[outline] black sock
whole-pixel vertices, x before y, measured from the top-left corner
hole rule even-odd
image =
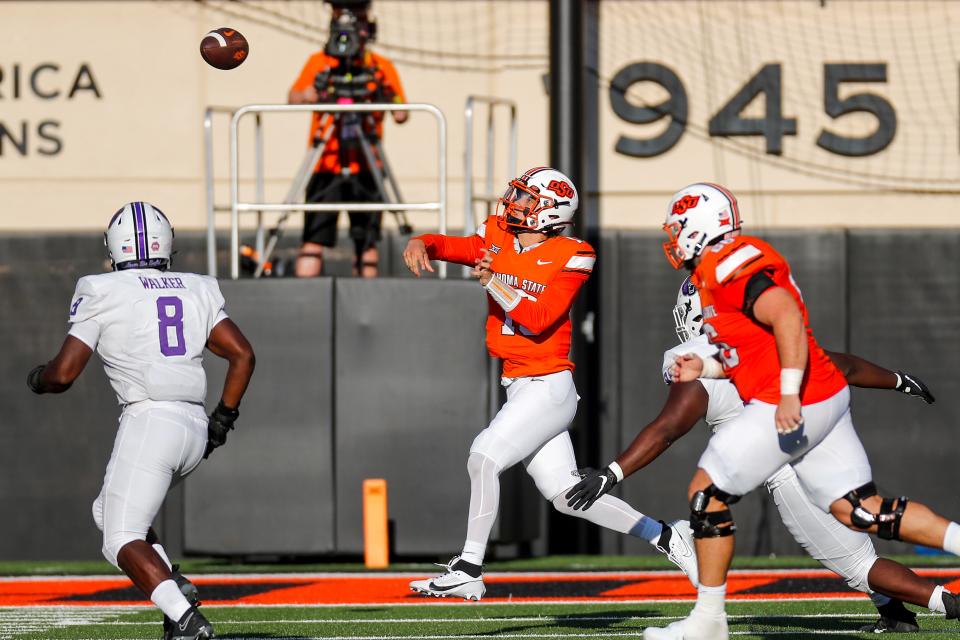
[[[463,572],[474,578],[479,578],[482,574],[482,566],[471,563],[459,558],[452,568]]]

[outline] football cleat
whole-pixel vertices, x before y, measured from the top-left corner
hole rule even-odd
[[[427,595],[438,597],[459,596],[466,600],[480,601],[485,593],[485,587],[478,567],[461,560],[459,556],[455,556],[448,564],[437,564],[447,570],[435,578],[411,581],[409,586],[413,591]],[[470,569],[479,574],[474,576],[463,569]]]
[[[197,587],[179,571],[179,564],[173,564],[171,572],[174,579],[180,590],[191,606],[200,606],[201,604]]]
[[[179,564],[173,564],[171,569],[172,577],[178,586],[181,592],[192,607],[197,607],[201,605],[199,594],[197,587],[179,571]],[[167,631],[176,623],[164,614],[163,619],[163,625],[165,636]]]
[[[688,520],[678,520],[670,523],[660,522],[663,527],[660,537],[655,544],[656,548],[666,555],[668,559],[680,568],[686,575],[695,588],[699,586],[697,558],[694,545],[692,533]]]
[[[206,618],[201,614],[197,608],[193,606],[183,614],[180,620],[174,623],[165,631],[163,640],[208,640],[216,637],[212,626]]]
[[[906,609],[900,601],[891,599],[888,604],[877,607],[881,616],[874,623],[863,626],[857,629],[861,632],[870,633],[885,633],[889,632],[908,633],[919,631],[916,614]]]
[[[728,640],[729,634],[727,622],[725,613],[715,617],[704,615],[697,615],[692,613],[689,617],[672,623],[664,627],[649,627],[643,630],[643,640]]]
[[[946,612],[946,619],[960,619],[960,597],[945,590],[942,593],[942,599]]]

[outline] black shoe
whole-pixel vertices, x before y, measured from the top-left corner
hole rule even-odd
[[[890,632],[903,633],[912,633],[920,630],[915,614],[904,607],[899,600],[891,600],[888,604],[878,607],[880,618],[873,623],[859,628],[859,632],[876,633],[886,633]]]
[[[200,606],[201,604],[197,587],[179,571],[179,564],[172,564],[172,579],[174,579],[180,590],[191,606]]]
[[[178,622],[167,625],[165,619],[165,631],[163,640],[207,640],[215,638],[213,627],[199,611],[196,607],[191,607],[184,614]]]
[[[197,587],[179,571],[179,564],[173,564],[171,569],[172,577],[178,586],[181,592],[191,606],[197,607],[201,605],[199,594]],[[169,630],[176,623],[164,614],[163,619],[164,636],[165,638]]]
[[[960,597],[945,590],[942,593],[942,599],[946,612],[946,619],[956,619],[960,618]]]

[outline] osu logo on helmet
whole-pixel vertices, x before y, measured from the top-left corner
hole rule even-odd
[[[688,209],[696,207],[699,201],[700,196],[687,195],[674,203],[672,210],[673,215],[681,215],[687,211]]]
[[[561,197],[566,198],[572,198],[575,194],[573,188],[565,181],[553,180],[548,183],[547,188]]]

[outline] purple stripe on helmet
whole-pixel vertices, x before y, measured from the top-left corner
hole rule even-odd
[[[138,260],[148,258],[145,244],[144,221],[142,203],[138,202],[133,202],[133,208],[136,237],[135,239],[137,255]]]
[[[136,258],[138,261],[142,258],[139,240],[141,227],[138,212],[137,202],[130,203],[131,213],[135,228],[135,234],[134,241],[136,253]]]

